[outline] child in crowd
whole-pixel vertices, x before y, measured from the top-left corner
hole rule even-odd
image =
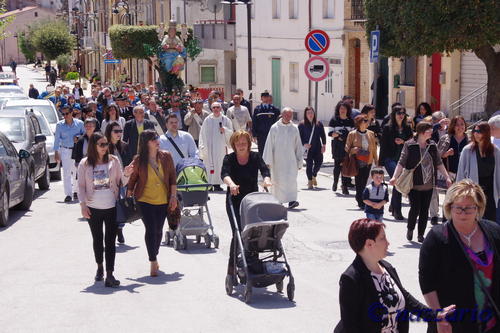
[[[384,173],[383,169],[379,168],[373,168],[371,171],[372,183],[368,185],[365,189],[363,193],[363,201],[365,204],[365,211],[367,218],[381,222],[383,217],[384,206],[388,201],[388,186],[383,183],[384,177]]]

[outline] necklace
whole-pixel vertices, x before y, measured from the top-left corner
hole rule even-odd
[[[467,242],[469,248],[470,248],[471,242],[471,240],[475,233],[477,232],[478,227],[476,224],[476,226],[472,232],[468,235],[462,234],[464,233],[459,232],[462,237],[464,237],[464,238]]]

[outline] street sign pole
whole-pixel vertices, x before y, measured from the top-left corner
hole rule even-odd
[[[314,111],[317,115],[318,110],[317,112],[318,104],[318,81],[316,81],[315,84],[315,92],[314,107]]]
[[[380,40],[380,34],[379,27],[377,24],[376,30],[371,32],[370,45],[370,59],[373,64],[373,95],[372,102],[375,107],[377,106],[377,94],[378,86],[379,66],[379,62]],[[377,112],[381,112],[378,109]]]

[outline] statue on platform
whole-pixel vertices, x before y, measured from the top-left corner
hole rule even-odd
[[[185,59],[186,55],[186,51],[182,41],[176,34],[177,32],[177,25],[175,21],[170,21],[168,28],[168,33],[163,38],[161,44],[161,52],[158,53],[159,58],[160,66],[166,70],[167,72],[175,75],[179,75],[179,74],[184,68]],[[159,31],[163,32],[162,27]]]

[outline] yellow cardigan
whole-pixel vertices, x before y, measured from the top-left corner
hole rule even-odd
[[[360,135],[357,130],[352,130],[348,135],[345,147],[345,151],[351,155],[355,153],[351,150],[356,147],[362,148],[362,139]],[[377,164],[378,160],[376,139],[373,131],[367,129],[367,133],[369,145],[369,149],[368,149],[370,153],[369,157],[368,164],[373,164],[373,163]]]

